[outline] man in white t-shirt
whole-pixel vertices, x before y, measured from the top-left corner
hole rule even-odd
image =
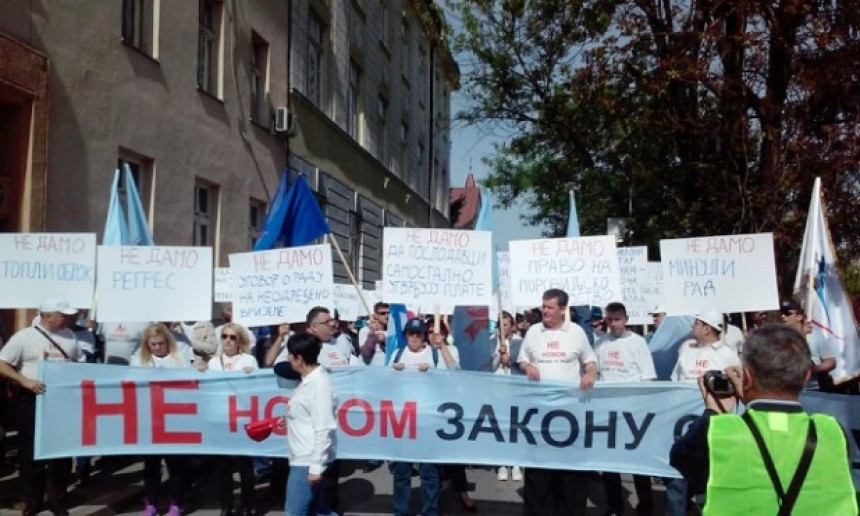
[[[558,289],[550,289],[543,294],[542,309],[542,322],[530,327],[524,338],[517,362],[532,381],[556,380],[586,390],[591,388],[596,380],[597,370],[596,358],[585,333],[578,325],[565,320],[565,310],[568,303],[568,293]],[[524,516],[541,516],[554,513],[555,504],[553,498],[557,498],[559,514],[586,514],[588,473],[579,471],[526,468],[524,482]]]
[[[34,448],[36,396],[45,392],[46,387],[38,378],[38,366],[41,361],[74,362],[81,361],[83,357],[75,334],[68,328],[77,310],[63,299],[47,299],[40,307],[40,318],[38,323],[17,332],[0,351],[0,375],[9,381],[13,388],[18,432],[18,450],[20,490],[25,505],[23,515],[35,515],[40,511],[47,485],[47,475],[51,475],[51,490],[46,494],[52,510],[55,514],[67,514],[67,489],[70,481],[72,461],[68,458],[34,461]]]
[[[104,364],[129,365],[131,358],[139,348],[141,336],[143,332],[150,324],[149,322],[103,322],[98,325],[97,331],[104,342]]]
[[[360,330],[358,336],[358,341],[361,353],[361,357],[366,364],[371,365],[385,365],[385,348],[387,333],[387,329],[390,319],[390,305],[381,301],[374,304],[374,312],[372,316],[368,321],[367,325]]]
[[[628,318],[625,306],[619,302],[611,302],[604,309],[607,333],[594,344],[598,363],[598,381],[609,382],[635,382],[656,380],[656,374],[652,356],[644,338],[626,328]],[[602,475],[609,510],[606,514],[624,515],[623,493],[620,474],[605,471]],[[653,510],[653,501],[650,476],[640,475],[633,475],[638,502],[637,514],[651,514]]]
[[[712,370],[724,371],[728,367],[740,365],[740,359],[736,349],[727,344],[723,338],[722,333],[725,326],[724,315],[717,311],[711,310],[700,314],[696,315],[692,327],[692,339],[685,342],[681,345],[677,362],[671,376],[672,381],[694,382],[707,371]],[[667,486],[666,492],[667,500],[667,510],[671,516],[679,516],[686,515],[687,497],[687,482],[683,479],[674,479]]]

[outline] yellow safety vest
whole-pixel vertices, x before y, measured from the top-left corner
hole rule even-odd
[[[749,413],[759,430],[770,454],[783,489],[787,490],[796,470],[806,443],[809,420],[814,420],[817,434],[817,443],[808,472],[802,485],[792,513],[798,515],[828,516],[833,515],[856,515],[858,510],[847,451],[845,435],[839,423],[829,415],[758,410],[751,408]],[[733,414],[722,414],[710,417],[708,435],[710,466],[704,511],[704,515],[738,515],[749,516],[776,515],[779,510],[779,499],[752,433],[741,417]]]

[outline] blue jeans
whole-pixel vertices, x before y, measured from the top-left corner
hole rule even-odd
[[[319,502],[319,496],[321,488],[321,483],[312,484],[308,482],[309,466],[291,466],[286,486],[285,499],[285,511],[287,516],[301,516],[316,515]]]
[[[687,488],[688,484],[686,480],[682,478],[680,479],[672,479],[666,486],[666,506],[669,516],[686,516],[687,512]]]
[[[435,464],[421,463],[418,467],[421,484],[421,516],[439,516],[440,476],[440,466]],[[393,462],[392,466],[393,476],[393,513],[397,516],[411,515],[410,506],[412,463],[402,462]]]

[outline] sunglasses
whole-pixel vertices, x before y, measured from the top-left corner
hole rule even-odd
[[[223,339],[228,339],[232,341],[236,341],[238,340],[238,336],[235,334],[222,334],[221,337]]]
[[[376,315],[385,316],[389,315],[389,312],[387,311],[383,311],[385,312],[376,312]]]

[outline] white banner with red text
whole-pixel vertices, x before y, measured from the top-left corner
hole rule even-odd
[[[476,372],[432,370],[425,373],[362,366],[336,369],[330,373],[338,399],[337,458],[496,465],[501,463],[535,467],[608,471],[670,477],[678,474],[668,463],[670,445],[702,411],[701,398],[696,385],[665,382],[598,384],[588,392],[553,382],[531,382],[521,376],[506,376]],[[279,429],[263,442],[252,441],[244,432],[245,423],[285,414],[292,389],[280,385],[270,369],[248,374],[42,362],[41,373],[47,391],[37,402],[36,457],[42,459],[69,456],[157,454],[217,454],[263,456],[285,456],[287,436]],[[860,400],[853,396],[816,395],[803,398],[808,411],[819,405],[842,421],[851,441],[852,462],[859,463],[855,437],[860,433]]]

